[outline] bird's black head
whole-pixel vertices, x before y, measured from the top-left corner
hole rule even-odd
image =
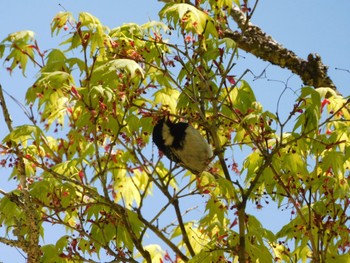
[[[166,151],[165,141],[162,134],[163,129],[163,125],[164,125],[165,121],[164,119],[160,119],[156,124],[153,130],[152,137],[153,142],[155,143],[159,150],[165,153]]]
[[[165,123],[169,128],[170,134],[173,138],[173,141],[171,146],[176,149],[182,148],[183,146],[183,142],[186,134],[186,130],[189,125],[188,124],[183,122],[173,123],[169,120]]]
[[[153,141],[161,152],[163,152],[169,159],[179,163],[179,160],[173,153],[170,147],[175,149],[179,149],[183,147],[183,141],[186,133],[185,132],[188,124],[183,122],[175,123],[171,122],[168,118],[167,120],[163,119],[159,120],[155,126],[153,130],[152,137]]]

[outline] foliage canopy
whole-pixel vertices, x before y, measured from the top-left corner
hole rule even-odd
[[[0,223],[6,230],[6,237],[1,237],[0,242],[20,248],[26,253],[29,262],[203,262],[350,262],[349,205],[350,125],[349,98],[341,95],[332,87],[306,86],[295,92],[295,103],[286,116],[264,110],[244,76],[234,76],[240,44],[228,35],[230,19],[238,13],[249,19],[252,11],[238,1],[208,1],[167,3],[159,13],[161,21],[151,21],[142,25],[132,23],[109,29],[90,13],[81,13],[76,20],[69,12],[60,12],[52,19],[51,30],[53,37],[68,31],[61,47],[43,51],[30,30],[12,33],[0,43],[0,56],[9,62],[9,71],[20,68],[25,75],[28,62],[40,67],[38,77],[26,94],[28,123],[13,128],[2,91],[0,101],[9,132],[1,144],[1,166],[12,170],[11,178],[18,180],[18,188],[8,192],[1,190]],[[216,154],[209,170],[197,177],[173,163],[169,163],[152,147],[150,136],[154,123],[162,116],[189,121],[207,137]],[[291,208],[291,219],[276,233],[261,223],[257,217],[247,213],[247,205],[252,204],[262,209],[276,202],[281,210],[285,207]],[[53,245],[41,243],[51,226],[64,226],[65,231]],[[234,159],[238,155],[245,155],[241,164]]]

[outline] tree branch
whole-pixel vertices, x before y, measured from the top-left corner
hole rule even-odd
[[[25,244],[22,244],[24,243],[17,240],[14,240],[1,237],[0,238],[0,243],[2,243],[12,247],[16,247],[21,249],[23,250],[27,249],[26,248]]]
[[[319,55],[315,54],[309,54],[307,60],[300,58],[293,52],[285,48],[264,32],[258,27],[250,23],[245,14],[237,7],[233,7],[230,14],[233,19],[237,24],[241,32],[233,31],[229,29],[224,32],[224,37],[234,40],[239,48],[265,61],[267,61],[282,68],[287,68],[299,76],[305,85],[315,86],[315,88],[322,87],[329,87],[335,90],[337,90],[333,82],[328,75],[327,71],[328,67],[323,64]]]
[[[22,227],[18,224],[15,230],[16,235],[19,240],[26,238],[26,242],[25,247],[21,247],[28,255],[27,262],[32,263],[39,262],[41,252],[39,244],[40,228],[40,215],[37,210],[34,203],[33,203],[28,189],[26,180],[27,178],[25,163],[23,158],[21,149],[16,145],[13,147],[15,153],[18,158],[17,170],[17,174],[20,181],[20,185],[19,186],[23,195],[21,198],[21,202],[15,202],[23,211],[25,215],[24,219],[26,224],[28,228],[28,233],[22,234],[21,231],[17,231]],[[4,118],[8,128],[10,132],[13,131],[12,121],[4,98],[3,91],[0,84],[0,105],[2,109]]]

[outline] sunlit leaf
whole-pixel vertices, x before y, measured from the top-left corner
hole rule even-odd
[[[144,248],[145,250],[149,252],[151,256],[152,262],[161,262],[162,259],[165,253],[159,245],[155,244],[150,244],[152,245],[146,245]],[[137,254],[136,257],[137,258],[142,258],[141,254]]]
[[[168,106],[172,112],[175,112],[179,95],[180,94],[177,90],[169,88],[163,88],[165,89],[158,90],[158,91],[154,93],[154,102],[164,106]]]
[[[37,126],[31,125],[21,125],[23,126],[18,126],[8,135],[3,139],[4,142],[11,141],[13,141],[17,143],[17,144],[21,143],[25,144],[29,140],[37,140],[42,133],[41,129]]]
[[[212,19],[207,14],[193,6],[185,3],[177,4],[172,3],[167,5],[159,12],[160,18],[166,18],[176,26],[180,21],[181,26],[185,27],[187,31],[194,32],[201,34],[210,34],[215,37],[217,37],[217,33]]]
[[[54,17],[51,23],[51,32],[52,36],[56,31],[56,35],[59,34],[60,30],[68,23],[73,22],[73,17],[71,13],[69,12],[65,12],[61,11]]]
[[[119,70],[125,70],[129,73],[131,78],[133,78],[136,76],[141,76],[143,79],[144,75],[143,70],[140,65],[133,60],[127,59],[115,59],[117,60],[112,60],[96,69],[97,72],[101,71],[102,72],[115,72]]]

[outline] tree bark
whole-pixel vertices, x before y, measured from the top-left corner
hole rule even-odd
[[[23,218],[15,218],[15,226],[13,229],[13,234],[17,237],[17,241],[12,241],[1,238],[0,242],[5,241],[5,244],[15,245],[23,250],[27,255],[27,263],[35,263],[40,261],[41,251],[39,243],[40,233],[40,211],[37,211],[37,208],[35,204],[32,200],[28,188],[25,164],[21,150],[16,144],[13,148],[15,154],[18,158],[17,171],[17,175],[19,179],[19,188],[22,192],[18,196],[14,194],[8,195],[11,201],[15,203],[19,208],[23,210]],[[11,133],[13,130],[12,122],[5,100],[1,84],[0,85],[0,104],[7,127]],[[21,233],[21,227],[27,227],[28,231],[27,233]]]
[[[336,90],[334,83],[328,75],[327,71],[328,67],[323,64],[320,56],[316,54],[309,54],[306,60],[299,57],[293,52],[285,48],[264,32],[258,27],[250,23],[249,18],[239,8],[234,6],[231,11],[230,14],[233,19],[237,24],[241,32],[228,29],[224,32],[224,37],[234,40],[239,48],[265,61],[267,61],[282,68],[287,68],[299,76],[305,85],[312,86],[316,88],[321,87],[329,87]]]

